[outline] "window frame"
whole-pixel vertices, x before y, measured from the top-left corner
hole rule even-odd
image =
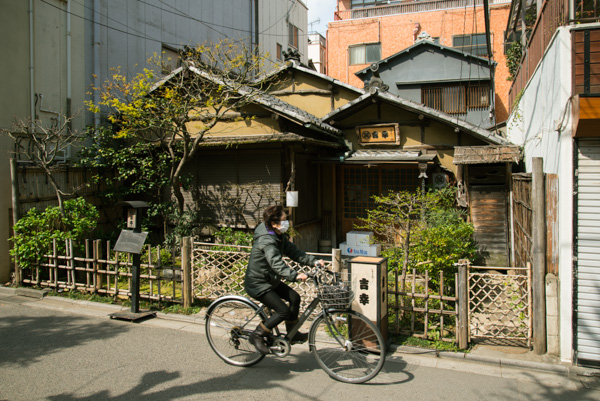
[[[486,33],[473,33],[469,34],[452,35],[452,47],[465,53],[480,57],[488,57],[487,51],[486,38]],[[463,39],[465,38],[469,38],[469,45],[464,45],[458,46],[454,43],[458,39]],[[473,45],[473,37],[479,36],[484,38],[484,44],[479,44]],[[493,55],[493,33],[490,33],[490,41],[492,53]],[[474,49],[479,49],[480,51],[473,52]],[[483,52],[483,54],[479,53]]]
[[[296,49],[299,49],[299,28],[293,24],[292,23],[288,23],[288,45]]]
[[[455,83],[446,85],[438,84],[421,86],[421,103],[427,107],[443,112],[450,115],[465,115],[470,111],[485,110],[491,105],[490,98],[491,84],[486,81],[468,84]]]
[[[362,65],[369,64],[377,62],[381,60],[381,42],[372,42],[370,43],[363,43],[350,45],[348,49],[349,54],[348,55],[348,61],[349,65]],[[368,52],[367,46],[378,46],[379,56],[377,60],[368,60],[367,56]],[[363,47],[364,57],[361,62],[357,62],[355,63],[351,61],[353,60],[352,53],[353,49],[358,49]]]

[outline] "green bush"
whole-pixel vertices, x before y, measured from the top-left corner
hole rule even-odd
[[[14,245],[10,252],[11,256],[16,260],[21,268],[30,269],[36,266],[38,260],[45,254],[51,253],[53,240],[57,241],[58,253],[65,253],[65,240],[70,239],[81,244],[73,244],[83,248],[83,240],[95,229],[99,215],[97,209],[82,198],[72,199],[64,202],[65,215],[61,216],[59,207],[48,207],[43,212],[33,208],[14,225],[15,236],[10,239]]]
[[[373,230],[383,247],[382,255],[388,258],[388,266],[391,271],[395,270],[411,272],[414,268],[419,273],[429,272],[434,291],[439,291],[439,288],[435,288],[439,281],[439,272],[444,271],[446,286],[453,286],[455,269],[454,263],[461,259],[474,259],[477,252],[477,246],[473,236],[473,225],[465,221],[465,212],[455,207],[455,188],[446,188],[441,190],[420,191],[412,192],[407,191],[391,192],[385,196],[374,196],[376,208],[368,211],[368,217],[364,220],[365,224],[358,228]]]
[[[253,234],[248,232],[242,231],[234,231],[233,229],[226,227],[222,228],[214,234],[217,243],[227,245],[252,246],[253,242]],[[218,247],[219,250],[234,251],[238,249],[230,246],[225,246],[223,247]]]

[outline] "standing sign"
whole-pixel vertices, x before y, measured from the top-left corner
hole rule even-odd
[[[126,201],[121,203],[129,206],[126,219],[127,227],[133,230],[122,230],[113,249],[115,251],[128,253],[132,254],[131,279],[131,311],[114,313],[108,316],[115,318],[133,321],[148,317],[153,317],[157,314],[149,311],[145,312],[140,312],[139,307],[140,289],[139,291],[141,260],[141,256],[143,245],[148,235],[148,232],[141,232],[142,218],[143,210],[149,207],[148,203],[141,201]]]
[[[353,280],[356,284],[354,290],[355,295],[352,304],[352,310],[356,311],[364,315],[376,325],[381,332],[386,343],[388,338],[388,323],[387,319],[388,315],[387,300],[387,258],[359,256],[350,260],[349,265],[349,273],[353,276]]]

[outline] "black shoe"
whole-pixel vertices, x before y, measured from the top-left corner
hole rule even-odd
[[[303,343],[307,341],[308,339],[308,334],[306,333],[297,332],[293,337],[294,338],[289,338],[290,343],[293,344]],[[286,326],[286,331],[288,334],[297,322],[297,320],[295,321],[287,321],[285,322]]]
[[[265,355],[270,353],[270,349],[267,347],[264,336],[265,337],[271,332],[261,322],[251,334],[250,332],[249,339],[254,346],[258,352]]]

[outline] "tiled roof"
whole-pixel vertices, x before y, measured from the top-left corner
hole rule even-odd
[[[268,79],[268,77],[272,77],[282,72],[290,69],[294,69],[313,76],[328,82],[337,86],[339,86],[357,93],[358,94],[363,94],[366,92],[364,90],[351,85],[324,74],[318,72],[304,66],[300,65],[293,61],[288,61],[281,67],[268,74],[264,79]]]
[[[414,44],[390,56],[375,63],[379,65],[384,64],[406,53],[410,53],[414,48],[425,46],[437,48],[443,51],[447,51],[455,53],[467,59],[475,60],[483,64],[490,65],[490,60],[484,57],[477,56],[470,53],[465,52],[458,49],[446,46],[433,42],[429,40],[420,40]],[[359,76],[368,73],[370,70],[370,66],[355,73],[355,75]],[[494,60],[491,64],[497,64]]]
[[[329,121],[335,119],[336,116],[347,111],[353,107],[363,102],[369,102],[374,98],[378,98],[401,107],[407,110],[423,115],[427,117],[441,122],[447,125],[452,126],[472,135],[490,144],[503,145],[507,145],[512,144],[508,140],[473,124],[456,118],[432,108],[422,105],[387,92],[376,89],[373,93],[367,93],[329,113],[322,118],[323,121]]]
[[[243,94],[254,95],[253,101],[272,111],[298,123],[308,128],[317,130],[335,137],[341,137],[344,132],[326,123],[317,117],[272,95],[267,94],[249,86],[243,86],[238,90]],[[226,84],[222,79],[213,75],[194,66],[190,66],[189,70],[201,76],[206,79],[219,83]]]

